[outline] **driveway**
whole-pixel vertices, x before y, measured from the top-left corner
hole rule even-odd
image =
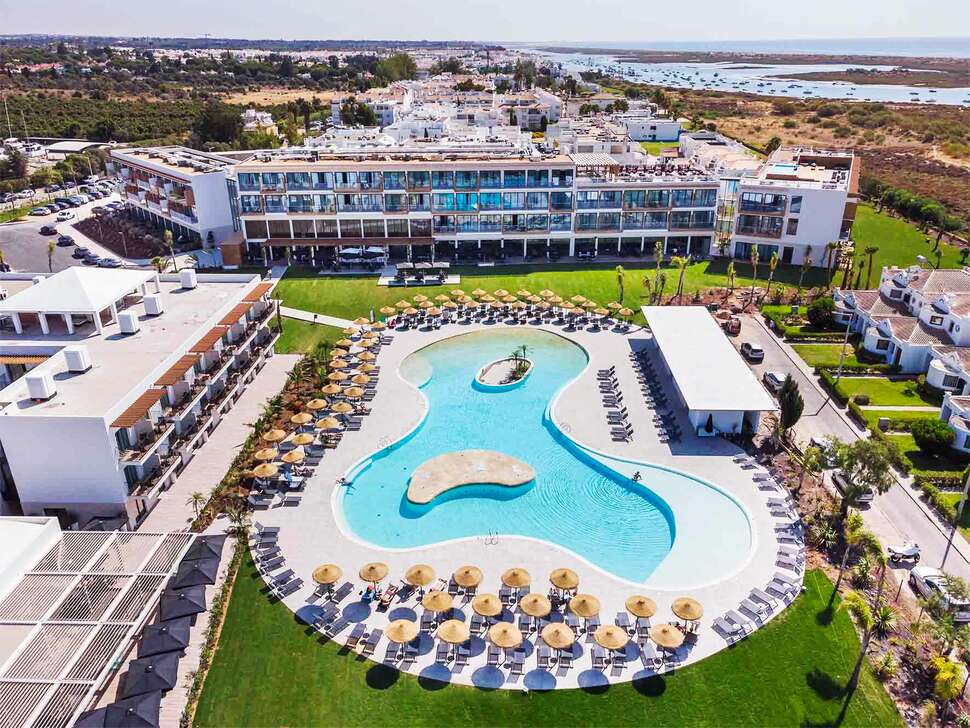
[[[751,366],[759,378],[769,369],[792,375],[799,386],[805,405],[802,417],[795,428],[795,439],[804,446],[811,437],[835,435],[847,443],[868,435],[854,424],[843,411],[822,390],[811,370],[791,348],[770,331],[759,317],[742,315],[742,331],[731,340],[737,348],[745,341],[757,341],[765,351],[765,362]],[[871,504],[861,510],[865,522],[885,546],[910,541],[918,542],[922,550],[922,564],[939,568],[945,550],[949,529],[918,497],[918,492],[907,482],[894,484],[885,494],[877,496]],[[958,533],[946,561],[946,572],[970,580],[970,544]],[[898,569],[898,576],[905,576],[904,569]]]

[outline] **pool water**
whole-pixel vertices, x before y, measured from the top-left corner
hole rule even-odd
[[[401,375],[424,392],[429,408],[421,425],[406,438],[380,451],[358,468],[338,499],[347,526],[361,539],[385,548],[412,548],[464,537],[493,539],[508,535],[532,537],[560,545],[618,577],[643,583],[670,552],[676,535],[675,516],[665,502],[651,490],[651,482],[680,488],[705,489],[704,484],[672,471],[644,466],[642,483],[635,483],[576,445],[549,420],[547,409],[559,391],[585,369],[589,358],[581,347],[558,335],[534,329],[502,329],[463,334],[433,344],[407,357],[401,365]],[[467,449],[495,450],[527,462],[537,473],[534,482],[514,488],[485,483],[457,488],[420,507],[405,498],[412,470],[434,456]],[[520,385],[504,391],[483,391],[473,385],[479,368],[524,344],[534,372]],[[598,410],[588,416],[602,418]]]

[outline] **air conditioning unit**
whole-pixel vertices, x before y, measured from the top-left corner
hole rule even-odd
[[[161,296],[158,294],[146,294],[143,299],[144,303],[145,314],[149,316],[157,316],[162,314],[164,310],[163,302]]]
[[[196,271],[193,269],[184,269],[180,271],[180,284],[183,289],[192,289],[196,288],[198,284]]]
[[[119,313],[118,317],[121,334],[129,335],[137,333],[140,329],[140,322],[136,313],[129,311]]]
[[[36,285],[44,281],[46,277],[38,275],[33,277],[32,277],[31,281],[32,285]]]
[[[24,376],[27,386],[29,397],[34,400],[47,400],[53,397],[57,391],[53,378],[49,373],[35,374],[28,373]]]
[[[74,345],[65,347],[64,352],[67,365],[68,371],[75,373],[82,373],[88,371],[92,366],[89,348],[84,345]]]

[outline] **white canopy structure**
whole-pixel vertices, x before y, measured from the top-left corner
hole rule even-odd
[[[688,410],[691,422],[698,434],[741,433],[746,426],[757,429],[762,412],[775,410],[774,401],[756,378],[707,310],[699,306],[646,306],[642,309],[664,363],[671,375],[677,393]]]
[[[159,291],[159,278],[157,272],[141,270],[115,270],[74,266],[53,275],[39,280],[33,285],[0,302],[0,314],[7,314],[11,317],[17,334],[23,333],[21,314],[32,314],[37,316],[44,335],[49,334],[47,315],[62,316],[69,333],[74,334],[73,316],[90,316],[99,333],[102,328],[101,312],[109,309],[112,321],[117,318],[117,304],[128,295],[140,289],[143,296],[146,292],[145,285],[153,279],[155,283],[155,290]]]

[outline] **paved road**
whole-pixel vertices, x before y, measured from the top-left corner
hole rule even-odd
[[[741,334],[732,340],[736,347],[745,341],[757,341],[765,351],[765,362],[752,367],[759,377],[768,369],[793,375],[805,402],[804,414],[795,429],[797,442],[804,444],[810,438],[834,435],[847,442],[866,436],[823,392],[808,366],[784,343],[768,330],[759,318],[743,316]],[[923,564],[938,567],[942,559],[949,531],[948,526],[916,498],[916,493],[908,483],[893,485],[888,492],[877,497],[862,513],[867,525],[880,539],[884,546],[910,541],[917,541],[922,548]],[[947,558],[946,571],[970,580],[970,545],[958,534]]]

